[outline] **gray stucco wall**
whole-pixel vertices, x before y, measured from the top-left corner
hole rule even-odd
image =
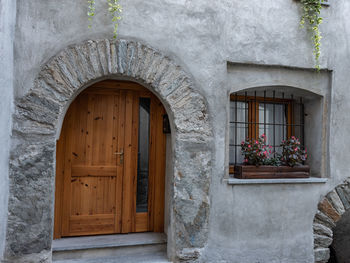
[[[209,113],[214,133],[213,168],[211,192],[210,233],[203,260],[215,262],[303,262],[313,262],[312,222],[320,196],[326,193],[349,175],[350,165],[348,153],[348,146],[344,141],[350,134],[349,102],[350,95],[348,91],[350,60],[349,42],[350,38],[350,21],[347,17],[350,11],[350,2],[346,0],[331,1],[331,6],[321,11],[325,19],[321,29],[323,35],[322,44],[322,67],[333,71],[331,82],[331,117],[329,135],[330,140],[328,156],[329,169],[326,175],[329,179],[326,185],[290,185],[228,186],[224,179],[228,177],[227,138],[227,115],[228,95],[232,88],[227,73],[227,61],[243,63],[277,65],[293,67],[310,68],[314,66],[312,48],[306,30],[299,30],[299,4],[293,0],[252,0],[248,1],[234,0],[224,0],[220,1],[200,0],[189,1],[181,0],[121,0],[124,10],[119,32],[120,37],[140,40],[168,55],[192,75],[199,90],[208,99]],[[15,46],[15,80],[14,93],[18,98],[31,88],[42,64],[59,51],[71,44],[81,42],[86,39],[109,38],[112,34],[110,19],[102,10],[106,9],[106,1],[97,1],[97,13],[92,30],[87,29],[86,10],[86,2],[82,0],[62,0],[58,2],[53,0],[18,0]],[[0,142],[1,149],[7,149],[7,140]],[[0,122],[8,123],[8,116],[6,112]]]
[[[16,1],[6,0],[0,0],[0,125],[0,202],[0,261],[2,258],[4,249],[6,228],[7,214],[8,190],[8,165],[9,147],[11,115],[11,108],[13,97],[13,49],[14,31],[16,12]]]

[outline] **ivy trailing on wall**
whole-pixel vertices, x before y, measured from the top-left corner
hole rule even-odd
[[[115,39],[117,37],[118,21],[121,20],[121,15],[120,15],[122,11],[122,7],[121,6],[118,2],[120,0],[108,0],[108,4],[109,6],[108,10],[109,12],[112,16],[112,21],[114,24],[114,29],[113,34]]]
[[[118,21],[121,20],[121,16],[122,8],[120,4],[119,5],[119,0],[107,0],[108,4],[108,11],[111,15],[112,17],[112,22],[114,25],[113,33],[113,37],[116,38],[117,36],[118,25]],[[91,28],[92,24],[93,17],[95,16],[95,0],[87,0],[88,6],[88,12],[87,12],[89,24],[88,27]]]
[[[95,14],[95,1],[93,0],[89,0],[87,1],[88,5],[88,14],[87,12],[89,23],[88,27],[91,28],[92,26],[92,20]]]
[[[322,22],[322,17],[320,16],[320,12],[322,8],[321,4],[324,0],[300,0],[300,1],[302,5],[302,16],[300,22],[301,27],[304,27],[305,23],[307,24],[308,28],[312,33],[312,39],[314,47],[314,52],[316,64],[315,68],[319,71],[320,69],[320,65],[319,60],[321,52],[321,37],[322,39],[319,29],[319,27]]]

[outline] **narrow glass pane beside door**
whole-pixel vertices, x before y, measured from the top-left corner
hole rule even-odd
[[[148,212],[148,188],[149,166],[149,147],[150,125],[150,98],[140,98],[139,105],[139,123],[138,146],[138,158],[137,181],[137,191],[136,208],[136,212]]]

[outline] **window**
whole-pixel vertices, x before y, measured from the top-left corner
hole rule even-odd
[[[259,137],[260,135],[265,134],[267,138],[267,143],[273,147],[273,152],[278,153],[282,151],[280,145],[282,141],[294,135],[299,138],[302,145],[304,142],[304,108],[302,98],[296,98],[291,94],[279,93],[273,90],[265,91],[257,93],[257,91],[231,94],[230,99],[230,134],[229,151],[230,173],[233,173],[233,165],[243,163],[240,145],[242,141],[248,138],[254,139]]]

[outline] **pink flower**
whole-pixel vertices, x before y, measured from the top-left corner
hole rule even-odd
[[[269,146],[270,150],[272,147],[273,146]]]
[[[258,141],[256,139],[255,144],[258,144]]]
[[[295,148],[294,150],[295,152],[298,151],[298,148]]]
[[[248,148],[251,148],[251,145],[249,143]]]

